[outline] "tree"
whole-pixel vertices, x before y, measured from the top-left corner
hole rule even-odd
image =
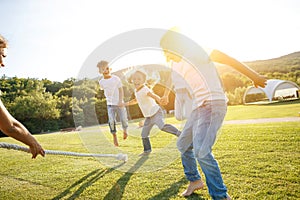
[[[73,108],[73,115],[75,112],[76,116],[75,120],[76,120],[80,121],[80,125],[87,126],[94,125],[98,123],[97,117],[96,114],[97,113],[95,109],[97,99],[94,97],[97,95],[97,91],[96,91],[99,86],[98,85],[94,80],[84,79],[85,80],[80,80],[74,83],[73,90],[73,99],[76,99],[76,105],[72,104],[75,106],[75,111]]]
[[[10,110],[13,116],[14,116],[19,120],[24,123],[31,132],[36,133],[48,130],[46,127],[49,127],[47,123],[51,123],[53,127],[51,130],[58,130],[58,124],[53,126],[53,120],[58,119],[60,114],[57,108],[57,99],[50,94],[52,93],[42,93],[34,91],[29,94],[31,95],[17,97],[11,105]]]
[[[66,96],[59,96],[57,100],[57,109],[60,110],[60,114],[59,121],[58,123],[60,128],[74,127],[75,123],[74,125],[73,112],[72,114],[73,101],[72,97]]]
[[[63,86],[64,85],[60,82],[55,81],[53,82],[47,79],[42,79],[43,84],[46,89],[46,92],[50,92],[53,95],[60,90]]]
[[[228,92],[234,92],[235,88],[242,87],[244,87],[245,86],[243,81],[242,80],[240,75],[235,73],[226,73],[222,75],[221,78],[223,85],[225,91]]]

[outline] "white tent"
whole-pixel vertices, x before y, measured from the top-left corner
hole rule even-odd
[[[297,90],[300,90],[300,88],[296,83],[289,81],[285,80],[271,79],[269,80],[267,80],[267,84],[265,88],[261,88],[261,87],[256,88],[253,86],[248,87],[243,97],[243,102],[246,103],[245,100],[247,95],[252,94],[264,93],[267,97],[270,102],[272,101],[272,100],[275,96],[276,92],[280,94],[280,92],[283,94],[288,94],[286,93],[295,94]]]

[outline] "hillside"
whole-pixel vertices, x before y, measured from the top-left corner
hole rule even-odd
[[[250,67],[256,71],[260,73],[271,73],[276,72],[287,73],[291,72],[300,71],[300,51],[296,52],[276,58],[266,60],[262,60],[243,62],[246,64]],[[238,73],[238,72],[231,68],[225,65],[218,65],[217,63],[219,73],[221,74],[229,72],[234,73]]]
[[[259,72],[280,72],[285,73],[292,72],[298,70],[300,70],[300,51],[298,52],[296,52],[286,55],[280,57],[267,60],[260,60],[256,61],[246,62],[245,63],[253,69]]]

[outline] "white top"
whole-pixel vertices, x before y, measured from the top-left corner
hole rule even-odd
[[[145,86],[138,91],[135,90],[135,95],[136,99],[144,117],[150,117],[157,113],[160,108],[159,106],[153,98],[147,95],[147,94],[152,91],[146,86]]]
[[[195,58],[192,60],[196,60],[198,65],[194,66],[187,61],[183,59],[178,63],[174,62],[171,67],[175,69],[185,80],[190,88],[192,92],[193,100],[193,110],[202,105],[205,100],[223,100],[227,101],[227,98],[225,94],[218,74],[214,63],[210,59],[207,53],[203,51],[203,55],[195,55],[195,57],[188,56],[186,57]]]
[[[176,62],[171,61],[170,64],[172,67],[172,74],[171,72],[172,80],[172,84],[173,82],[175,92],[179,89],[186,89],[191,93],[189,85],[188,86],[187,82],[181,74],[182,69],[183,65],[183,62],[176,63]]]
[[[103,78],[99,80],[100,89],[104,90],[104,94],[106,98],[107,104],[108,105],[118,105],[119,103],[119,88],[123,87],[122,86],[121,81],[119,77],[115,75],[111,75],[111,76],[112,77],[107,79]]]

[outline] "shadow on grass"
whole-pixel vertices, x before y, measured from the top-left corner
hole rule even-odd
[[[176,196],[181,195],[181,193],[179,193],[179,188],[183,185],[188,183],[188,182],[184,176],[183,178],[179,180],[180,181],[174,183],[168,188],[164,190],[158,194],[148,199],[149,200],[158,200],[169,199]],[[186,199],[190,199],[205,200],[205,198],[200,194],[193,193],[191,196],[184,198]]]
[[[179,190],[179,188],[183,185],[188,183],[188,182],[184,176],[183,178],[179,180],[180,181],[174,183],[168,188],[164,190],[158,194],[148,199],[149,200],[154,200],[171,199],[169,198],[174,197],[180,195]],[[188,199],[198,199],[202,200],[204,199],[200,196],[202,195],[194,194],[190,195],[192,196],[185,198]]]
[[[128,170],[129,172],[125,173],[115,184],[110,190],[104,198],[104,200],[121,200],[123,196],[125,189],[126,186],[134,172],[138,170],[148,158],[148,156],[142,156],[136,163],[133,167]],[[179,189],[182,185],[186,184],[187,182],[186,178],[182,178],[177,182],[173,183],[170,187],[164,190],[158,194],[148,199],[151,200],[155,200],[170,199],[173,195],[173,197],[178,195]],[[196,199],[205,200],[201,194],[197,194],[195,193],[185,199]]]
[[[126,186],[131,177],[134,173],[135,171],[139,169],[148,158],[148,156],[143,156],[137,161],[135,165],[128,170],[131,172],[126,172],[115,184],[104,198],[104,200],[110,200],[112,199],[117,200],[122,199],[124,192]]]
[[[69,194],[71,193],[71,189],[77,187],[78,185],[82,185],[68,198],[65,198],[69,200],[75,199],[80,196],[80,195],[86,188],[90,186],[101,178],[105,175],[124,165],[124,163],[122,163],[113,168],[111,168],[107,170],[102,170],[98,169],[91,172],[74,183],[66,189],[61,193],[52,199],[53,200],[58,200],[64,198]]]

